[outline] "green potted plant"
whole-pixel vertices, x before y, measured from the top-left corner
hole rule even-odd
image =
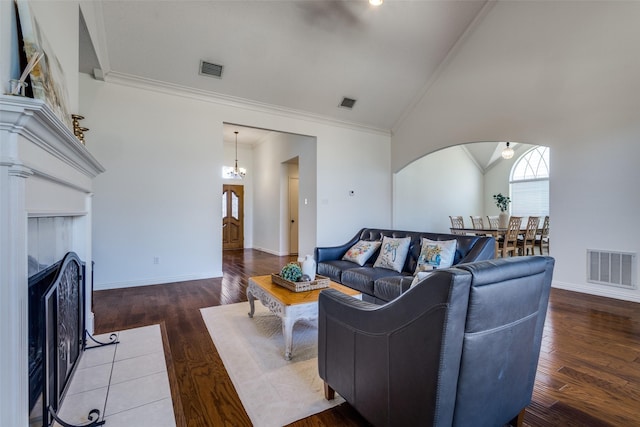
[[[510,197],[502,195],[501,192],[497,194],[493,195],[496,205],[500,209],[499,222],[499,228],[506,229],[508,226],[509,219],[509,215],[507,212],[508,206],[511,201]]]

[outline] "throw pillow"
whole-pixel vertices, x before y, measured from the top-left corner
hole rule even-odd
[[[379,267],[401,272],[407,256],[411,239],[410,237],[400,238],[394,238],[385,236],[383,239],[380,253],[374,264],[374,267]]]
[[[452,266],[455,256],[457,244],[457,240],[435,241],[423,237],[422,241],[420,254],[418,258],[416,268],[414,274],[418,273],[418,272],[430,270],[434,268],[448,268]]]
[[[359,264],[362,267],[366,262],[381,245],[381,241],[368,241],[360,240],[349,249],[341,259],[349,261]]]

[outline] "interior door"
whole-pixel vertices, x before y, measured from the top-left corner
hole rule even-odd
[[[294,255],[298,254],[298,219],[299,179],[290,177],[289,180],[289,213],[290,221],[289,244],[289,251],[290,255]]]
[[[244,240],[243,235],[244,226],[243,221],[244,216],[243,203],[243,186],[239,185],[223,185],[222,204],[222,228],[223,250],[234,249],[243,249],[243,244]]]

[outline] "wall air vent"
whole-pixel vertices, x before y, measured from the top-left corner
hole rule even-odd
[[[345,108],[352,109],[354,106],[357,100],[345,97],[344,97],[341,102],[339,106],[343,108]]]
[[[221,78],[223,70],[223,66],[221,65],[208,62],[204,61],[200,61],[200,74],[203,75],[210,76],[218,78]]]
[[[637,254],[633,253],[604,251],[587,249],[587,281],[592,283],[615,286],[630,289],[636,289],[637,284],[636,263]]]

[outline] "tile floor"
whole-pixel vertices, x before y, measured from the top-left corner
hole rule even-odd
[[[84,424],[91,409],[100,409],[100,418],[105,420],[108,427],[131,426],[176,427],[160,329],[159,325],[150,326],[117,332],[119,344],[86,350],[83,355],[70,384],[59,415],[62,420],[71,424]],[[108,341],[110,333],[95,338],[101,341]],[[93,345],[89,339],[87,347]],[[53,425],[59,427],[58,422]]]

